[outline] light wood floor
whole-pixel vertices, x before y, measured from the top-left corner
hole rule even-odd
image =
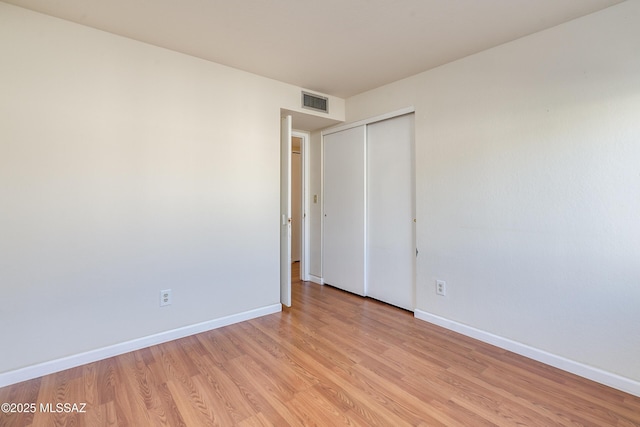
[[[369,426],[454,426],[515,425],[538,426],[569,425],[602,426],[640,426],[640,399],[473,340],[413,318],[411,313],[368,299],[364,299],[327,286],[296,282],[293,287],[293,307],[282,312],[134,352],[0,389],[0,402],[31,403],[87,403],[85,414],[42,413],[14,415],[0,414],[0,426],[139,426],[156,425],[181,426],[233,425],[252,426],[270,425]]]

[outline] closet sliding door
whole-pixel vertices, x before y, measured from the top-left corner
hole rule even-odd
[[[368,296],[408,310],[414,311],[414,303],[416,247],[415,240],[415,228],[414,139],[414,114],[409,114],[373,123],[367,126],[367,205],[366,212],[367,224],[366,271]]]
[[[365,295],[365,181],[365,150],[366,128],[364,125],[329,134],[323,136],[323,192],[324,196],[323,247],[323,279],[325,283],[359,295]]]

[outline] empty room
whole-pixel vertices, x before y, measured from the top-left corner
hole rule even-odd
[[[536,425],[640,426],[640,1],[634,0],[379,0],[275,1],[5,0],[0,9],[0,427],[59,426],[281,426],[285,425],[414,426]]]

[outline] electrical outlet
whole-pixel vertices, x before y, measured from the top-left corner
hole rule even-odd
[[[160,293],[160,306],[166,306],[171,304],[172,302],[172,291],[171,289],[167,289],[165,290],[161,290]]]
[[[446,296],[446,282],[441,280],[436,280],[436,294],[442,296]]]

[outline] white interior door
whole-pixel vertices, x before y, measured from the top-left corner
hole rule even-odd
[[[291,307],[291,202],[290,198],[291,188],[291,145],[292,121],[291,116],[282,117],[281,124],[281,191],[280,228],[280,291],[281,304]]]
[[[324,196],[323,213],[323,278],[325,283],[361,295],[365,295],[365,140],[366,126],[352,128],[323,136],[323,192]]]
[[[414,310],[415,268],[415,205],[413,121],[414,114],[401,116],[367,125],[367,283],[367,296],[410,310]]]

